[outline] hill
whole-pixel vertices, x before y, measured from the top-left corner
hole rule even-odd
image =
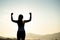
[[[60,32],[58,33],[45,35],[40,35],[29,33],[26,35],[26,40],[60,40]],[[8,38],[0,36],[0,40],[16,40],[16,38]]]

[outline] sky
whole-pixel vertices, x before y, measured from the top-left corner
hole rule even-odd
[[[11,19],[11,14],[13,11],[14,15],[13,13],[13,18],[14,20],[18,20],[18,18],[19,14],[23,14],[24,18],[23,20],[28,20],[30,15],[29,14],[30,11],[32,14],[32,18],[31,22],[26,23],[25,25],[25,29],[26,33],[30,33],[43,35],[56,33],[60,32],[60,0],[0,0],[0,36],[12,37],[16,37],[17,32],[18,28],[17,24],[12,22]]]

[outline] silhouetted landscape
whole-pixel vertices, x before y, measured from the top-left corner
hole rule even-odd
[[[29,33],[27,34],[26,39],[27,40],[60,40],[60,32],[58,33],[45,35],[40,35]],[[0,36],[0,40],[16,40],[16,38],[8,38]]]

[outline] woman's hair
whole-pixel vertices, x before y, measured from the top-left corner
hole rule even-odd
[[[18,20],[22,20],[23,19],[23,15],[21,13],[18,18]]]

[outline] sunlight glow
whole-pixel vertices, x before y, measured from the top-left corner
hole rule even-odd
[[[11,21],[11,14],[13,11],[13,18],[14,20],[18,20],[18,17],[21,13],[24,17],[23,20],[28,20],[30,16],[29,13],[30,11],[32,14],[32,20],[29,22],[25,24],[25,29],[26,33],[40,34],[43,35],[47,34],[51,34],[55,33],[60,32],[60,22],[59,24],[60,19],[59,10],[58,12],[59,8],[59,2],[57,1],[51,1],[53,0],[49,1],[50,0],[47,1],[43,0],[45,1],[39,0],[40,1],[36,0],[33,0],[29,1],[31,0],[27,1],[29,0],[25,1],[21,0],[23,1],[20,0],[20,1],[13,0],[15,1],[10,0],[8,1],[0,1],[1,6],[0,7],[0,36],[12,37],[16,37],[17,32],[18,28],[18,25],[15,23]]]

